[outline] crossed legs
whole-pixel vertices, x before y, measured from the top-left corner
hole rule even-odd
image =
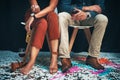
[[[31,50],[30,61],[29,59],[28,64],[21,69],[21,73],[26,74],[31,70],[35,62],[37,56],[39,52],[42,47],[44,40],[44,38],[47,30],[48,33],[48,37],[49,39],[50,49],[52,54],[51,57],[50,69],[50,73],[54,73],[57,72],[58,67],[57,64],[57,55],[58,57],[57,53],[58,54],[57,50],[58,52],[58,47],[59,31],[57,19],[58,18],[56,14],[54,12],[50,12],[46,17],[47,18],[38,19],[35,24],[33,28],[35,28],[35,30],[33,34],[32,35],[31,47],[32,45]],[[54,16],[54,20],[53,18]]]

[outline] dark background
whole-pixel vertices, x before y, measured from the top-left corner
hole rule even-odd
[[[24,21],[24,16],[25,12],[29,7],[29,5],[28,0],[1,0],[0,5],[0,50],[6,50],[17,51],[21,48],[25,48],[26,46],[25,40],[25,36],[26,32],[23,25],[20,24],[21,21]],[[106,31],[103,41],[103,42],[102,46],[101,51],[108,52],[120,52],[120,20],[120,11],[119,4],[118,0],[105,0],[105,8],[106,6],[105,14],[108,17],[109,21]],[[84,34],[83,30],[79,30],[77,37],[77,40],[76,38],[75,43],[73,49],[74,52],[87,51],[88,45],[88,44],[84,35]],[[45,39],[44,45],[42,49],[42,51],[48,51],[48,46],[46,41]],[[72,30],[73,29],[70,29],[70,35]]]

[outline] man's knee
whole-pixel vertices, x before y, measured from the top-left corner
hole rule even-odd
[[[70,18],[71,18],[71,15],[69,13],[65,12],[62,12],[58,14],[59,19],[59,23],[63,23],[62,24],[66,23],[67,24],[68,23]]]
[[[67,18],[71,17],[69,13],[65,12],[62,12],[58,14],[59,18],[63,18],[67,19]]]
[[[108,23],[108,19],[107,16],[106,16],[102,14],[98,14],[95,18],[97,22],[102,23]]]

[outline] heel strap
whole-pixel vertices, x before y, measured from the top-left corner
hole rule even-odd
[[[51,54],[58,55],[58,52],[51,52],[53,53]]]

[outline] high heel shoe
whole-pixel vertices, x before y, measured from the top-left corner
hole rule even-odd
[[[57,52],[52,52],[51,60],[50,65],[50,66],[49,70],[50,74],[53,74],[57,72],[58,70],[57,60],[58,54]]]
[[[22,62],[16,61],[18,62],[11,63],[10,67],[11,65],[11,70],[14,71],[17,69],[18,69],[26,65],[28,63],[24,62]]]

